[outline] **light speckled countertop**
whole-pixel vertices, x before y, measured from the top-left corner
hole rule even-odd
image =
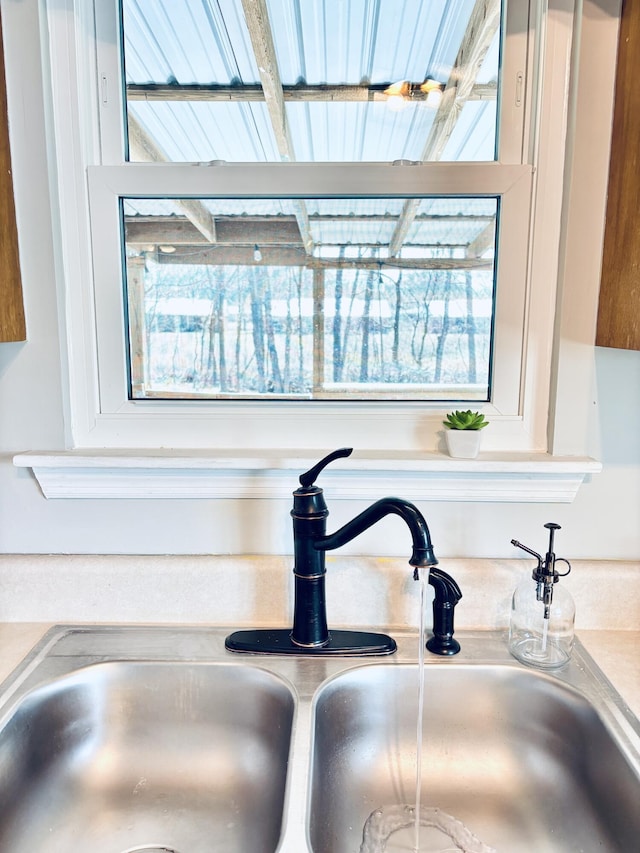
[[[585,647],[620,694],[636,717],[640,718],[640,631],[601,631],[578,631],[577,635]]]
[[[592,630],[577,632],[577,636],[623,698],[632,712],[640,719],[640,631],[612,631]],[[4,680],[52,625],[45,623],[23,623],[0,623],[0,681]]]

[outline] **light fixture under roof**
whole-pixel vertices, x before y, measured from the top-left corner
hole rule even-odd
[[[253,257],[255,262],[260,262],[262,259],[262,254],[258,244],[255,244],[254,247],[253,253]]]
[[[444,89],[444,85],[438,81],[428,77],[420,86],[420,91],[426,95],[426,105],[434,109],[439,107],[442,97]]]
[[[392,84],[384,90],[387,105],[391,110],[396,111],[404,109],[411,100],[420,101],[433,108],[437,108],[440,103],[445,85],[432,78],[428,77],[423,83],[419,84],[403,80]]]
[[[387,97],[386,103],[389,109],[393,111],[399,111],[405,108],[411,95],[411,85],[407,80],[402,80],[389,86],[384,92]]]

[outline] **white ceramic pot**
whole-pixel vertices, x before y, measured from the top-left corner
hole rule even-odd
[[[445,435],[448,452],[451,457],[469,459],[475,458],[478,454],[480,446],[481,434],[481,430],[463,430],[445,429]]]

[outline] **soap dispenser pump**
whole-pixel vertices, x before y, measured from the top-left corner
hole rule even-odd
[[[537,564],[530,577],[526,577],[518,586],[513,594],[509,634],[509,652],[524,664],[545,669],[554,669],[564,665],[570,660],[574,639],[575,606],[571,596],[564,586],[558,585],[560,578],[569,574],[571,567],[568,560],[556,557],[554,550],[554,534],[561,527],[554,523],[548,523],[543,526],[549,530],[549,543],[547,552],[544,558],[536,552],[514,539],[511,543],[536,558]],[[557,563],[564,563],[568,568],[563,574],[557,571]]]

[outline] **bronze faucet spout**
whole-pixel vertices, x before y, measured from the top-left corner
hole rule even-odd
[[[347,543],[389,514],[395,514],[401,517],[406,523],[411,533],[413,546],[412,554],[409,560],[411,566],[418,568],[436,566],[438,562],[433,550],[429,528],[424,518],[415,505],[401,498],[393,497],[385,497],[374,503],[334,533],[315,540],[312,545],[316,550],[323,551],[333,550]]]

